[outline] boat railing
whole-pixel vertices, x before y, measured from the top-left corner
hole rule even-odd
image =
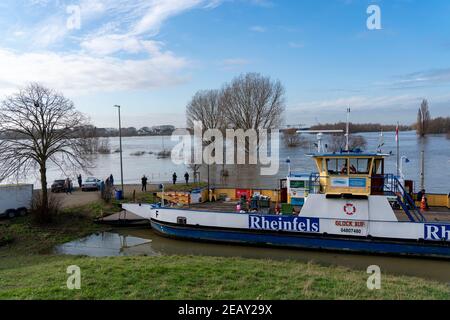
[[[415,203],[411,196],[405,189],[402,184],[395,175],[391,174],[386,174],[384,175],[379,175],[375,177],[372,177],[372,194],[381,194],[389,196],[395,197],[399,205],[408,217],[410,221],[415,222],[422,222],[426,221],[425,217],[422,214],[415,204]]]

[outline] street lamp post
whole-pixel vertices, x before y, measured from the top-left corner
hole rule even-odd
[[[124,188],[123,169],[123,155],[122,142],[121,123],[121,106],[117,105],[113,106],[118,109],[119,121],[119,134],[120,152],[120,157],[121,175],[121,184],[122,194],[124,194]]]

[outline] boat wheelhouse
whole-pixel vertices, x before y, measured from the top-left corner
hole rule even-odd
[[[320,180],[320,191],[329,196],[356,196],[367,197],[370,195],[379,194],[383,191],[384,181],[384,160],[387,155],[381,154],[370,154],[350,152],[342,152],[344,153],[317,154],[312,156],[315,161],[319,173],[318,177]]]

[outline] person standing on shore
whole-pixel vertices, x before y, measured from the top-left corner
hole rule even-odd
[[[82,186],[82,176],[80,173],[77,178],[79,187],[81,190]]]
[[[173,179],[173,185],[176,185],[177,180],[177,176],[176,172],[174,172],[172,177]]]
[[[111,186],[114,186],[114,178],[112,173],[109,178],[109,183],[110,181]]]
[[[147,190],[147,184],[148,178],[144,175],[141,180],[142,182],[142,192],[146,192]]]
[[[66,194],[72,193],[71,190],[71,182],[69,178],[66,178],[64,185],[64,187]]]
[[[102,180],[100,184],[100,188],[101,196],[102,199],[105,199],[105,182]]]
[[[187,186],[189,183],[189,174],[187,171],[184,176],[186,183]]]

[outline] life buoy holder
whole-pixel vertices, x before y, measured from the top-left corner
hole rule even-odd
[[[353,204],[349,203],[347,203],[344,207],[344,211],[347,215],[351,216],[355,214],[356,214],[356,208]]]

